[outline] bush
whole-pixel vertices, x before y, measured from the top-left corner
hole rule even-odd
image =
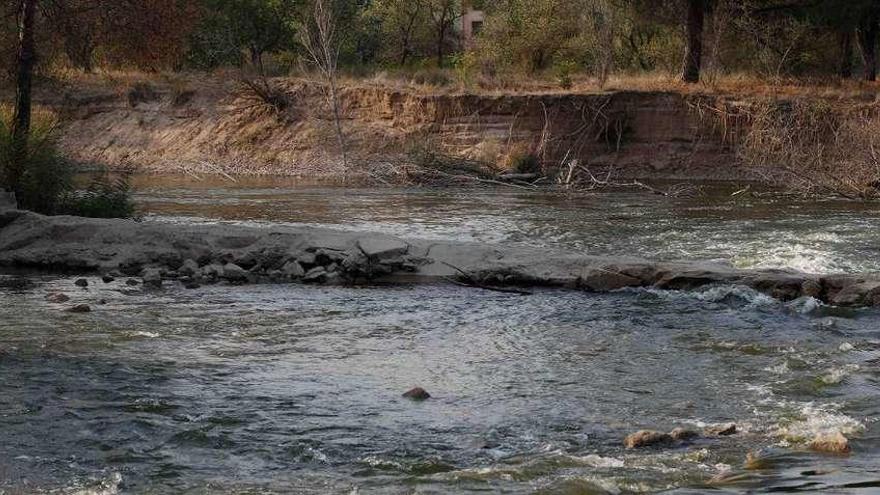
[[[12,163],[12,109],[8,106],[0,106],[0,169],[2,180],[0,186],[14,190],[21,208],[49,215],[68,214],[96,217],[117,217],[128,218],[134,216],[134,208],[131,198],[131,189],[128,182],[129,174],[123,174],[112,181],[105,173],[95,178],[85,190],[77,190],[74,183],[74,168],[58,151],[55,135],[58,120],[54,113],[39,108],[33,112],[31,131],[27,146],[27,158],[24,164]]]
[[[131,198],[130,171],[124,171],[114,177],[105,170],[92,177],[87,187],[83,190],[71,190],[64,193],[59,200],[59,210],[65,214],[96,218],[133,218],[137,212]]]
[[[739,150],[740,160],[770,183],[798,192],[834,194],[852,198],[876,198],[880,192],[880,136],[880,106],[855,107],[839,107],[829,102],[796,99],[789,102],[767,102],[753,105],[750,114],[750,125]]]

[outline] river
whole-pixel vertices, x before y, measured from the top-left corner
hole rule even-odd
[[[75,288],[71,277],[41,276],[30,286],[0,288],[0,493],[538,493],[553,494],[765,492],[876,493],[880,490],[880,393],[880,311],[834,309],[806,299],[784,304],[740,287],[711,287],[692,293],[632,289],[603,295],[541,289],[527,296],[447,286],[311,287],[296,285],[170,289],[157,293],[92,277],[88,289]],[[878,205],[828,201],[819,203],[723,195],[686,199],[624,193],[575,196],[480,190],[359,190],[252,181],[230,184],[141,177],[138,198],[148,221],[179,222],[294,223],[388,232],[408,236],[552,246],[594,253],[633,254],[666,259],[722,258],[740,266],[797,267],[814,270],[875,271]],[[734,421],[741,433],[658,449],[625,450],[621,439],[639,428],[696,427]],[[852,455],[834,456],[809,452],[803,445],[817,433],[839,431],[852,439]],[[96,308],[92,313],[73,315],[43,297],[55,290]],[[434,397],[421,403],[400,396],[413,386],[424,386]],[[748,451],[766,452],[762,469],[748,469],[744,462]]]

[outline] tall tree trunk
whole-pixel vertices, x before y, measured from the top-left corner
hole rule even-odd
[[[28,142],[31,124],[32,85],[33,73],[36,57],[34,34],[34,28],[37,0],[23,0],[19,24],[19,49],[17,67],[15,106],[12,127],[12,152],[8,172],[7,185],[13,189],[16,193],[20,193],[20,181],[28,155]]]
[[[445,22],[439,27],[437,45],[436,49],[437,63],[438,68],[442,68],[444,64],[444,49],[446,34],[446,27]]]
[[[853,58],[853,35],[852,31],[848,30],[840,34],[840,57],[839,76],[843,79],[848,79],[852,77],[853,65],[852,56]]]
[[[860,50],[865,68],[864,78],[868,81],[877,81],[877,49],[878,35],[880,35],[880,7],[873,7],[868,15],[866,15],[859,28],[858,38]]]
[[[706,9],[706,0],[688,0],[687,31],[687,43],[682,80],[688,83],[698,83],[700,79],[701,66],[702,62],[704,20]]]

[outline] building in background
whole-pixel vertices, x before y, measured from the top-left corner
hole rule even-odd
[[[485,15],[484,11],[475,7],[474,3],[470,0],[462,0],[461,36],[463,47],[467,49],[474,46],[476,36],[481,32],[485,19]]]

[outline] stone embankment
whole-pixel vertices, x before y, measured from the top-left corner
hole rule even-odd
[[[724,264],[695,262],[656,262],[630,257],[604,257],[545,249],[419,240],[404,240],[387,235],[284,226],[261,228],[221,225],[188,225],[66,217],[49,217],[17,210],[0,211],[0,266],[18,271],[27,270],[137,277],[148,286],[161,287],[176,282],[188,287],[220,282],[235,284],[292,282],[334,284],[378,282],[430,283],[448,280],[483,288],[521,287],[556,287],[598,292],[640,287],[675,290],[685,290],[714,285],[743,285],[783,301],[809,296],[837,306],[880,306],[880,276],[822,275],[780,270],[741,270]]]

